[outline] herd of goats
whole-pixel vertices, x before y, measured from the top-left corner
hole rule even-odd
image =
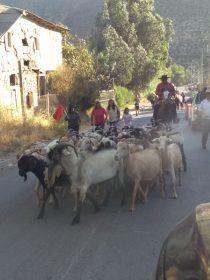
[[[144,204],[147,200],[148,194],[150,188],[156,186],[160,187],[161,194],[164,198],[167,183],[172,187],[172,197],[177,199],[176,184],[177,180],[181,185],[181,171],[186,171],[187,167],[183,144],[184,144],[183,136],[179,131],[175,131],[171,126],[160,124],[155,127],[151,125],[146,125],[139,127],[129,127],[121,128],[111,127],[106,130],[99,130],[95,131],[91,130],[78,134],[71,132],[63,136],[48,143],[37,143],[25,148],[18,157],[18,164],[19,174],[26,181],[28,172],[32,172],[38,179],[35,188],[36,198],[40,207],[38,218],[43,218],[44,216],[46,202],[49,200],[58,208],[58,200],[55,194],[60,190],[65,193],[66,190],[70,190],[75,202],[74,213],[74,217],[72,221],[72,225],[79,223],[83,201],[88,200],[94,207],[94,211],[98,212],[102,206],[106,206],[113,191],[118,189],[122,195],[121,205],[125,204],[130,193],[131,195],[130,211],[134,211],[137,199],[141,199]],[[170,175],[171,180],[166,180],[166,174]],[[97,199],[99,193],[102,193],[102,199]]]

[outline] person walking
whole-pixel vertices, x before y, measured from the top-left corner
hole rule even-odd
[[[98,100],[96,100],[95,105],[91,113],[91,125],[96,127],[94,128],[97,129],[104,129],[105,123],[107,119],[107,114],[106,110],[102,107],[100,101]]]
[[[128,127],[132,126],[132,116],[129,112],[129,108],[127,106],[124,110],[122,120],[124,124],[124,127]]]
[[[120,118],[120,110],[117,106],[113,99],[111,99],[108,101],[107,112],[108,120],[110,125],[111,126],[109,127],[114,126],[116,127],[118,122],[119,122]]]
[[[72,130],[78,133],[79,133],[79,129],[81,122],[80,116],[78,112],[76,110],[76,106],[74,105],[69,105],[68,111],[66,115],[65,120],[68,121],[68,130]]]
[[[141,96],[137,95],[135,97],[135,107],[136,115],[137,117],[140,113],[140,97]]]
[[[201,141],[202,145],[202,149],[206,149],[207,142],[208,138],[208,135],[210,131],[210,88],[208,89],[206,89],[206,98],[200,103],[199,107],[199,111],[201,115],[202,121],[202,136]]]

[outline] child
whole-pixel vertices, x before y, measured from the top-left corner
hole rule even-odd
[[[126,107],[124,110],[123,116],[122,119],[124,123],[125,128],[126,127],[128,127],[132,126],[132,116],[129,112],[129,108]]]
[[[71,130],[72,130],[78,133],[79,131],[79,127],[81,122],[80,117],[78,113],[77,111],[76,113],[76,107],[74,105],[70,105],[68,109],[68,112],[65,118],[66,121],[68,121],[68,129]]]

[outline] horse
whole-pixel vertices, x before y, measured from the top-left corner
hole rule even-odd
[[[168,99],[166,100],[162,100],[155,104],[154,108],[154,112],[153,116],[154,120],[156,123],[160,122],[166,124],[178,123],[177,122],[177,120],[176,105],[172,100]]]

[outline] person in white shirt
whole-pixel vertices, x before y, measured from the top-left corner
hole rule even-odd
[[[122,119],[124,124],[124,127],[128,127],[132,126],[132,116],[129,112],[129,108],[126,107],[124,110]]]
[[[107,111],[108,119],[110,126],[117,126],[118,121],[119,123],[120,115],[120,110],[115,103],[113,99],[110,99],[108,102]]]
[[[206,98],[200,103],[199,110],[200,113],[202,118],[202,138],[201,140],[202,144],[202,148],[205,149],[206,149],[207,139],[208,141],[208,135],[210,131],[210,87],[207,91],[206,89]]]

